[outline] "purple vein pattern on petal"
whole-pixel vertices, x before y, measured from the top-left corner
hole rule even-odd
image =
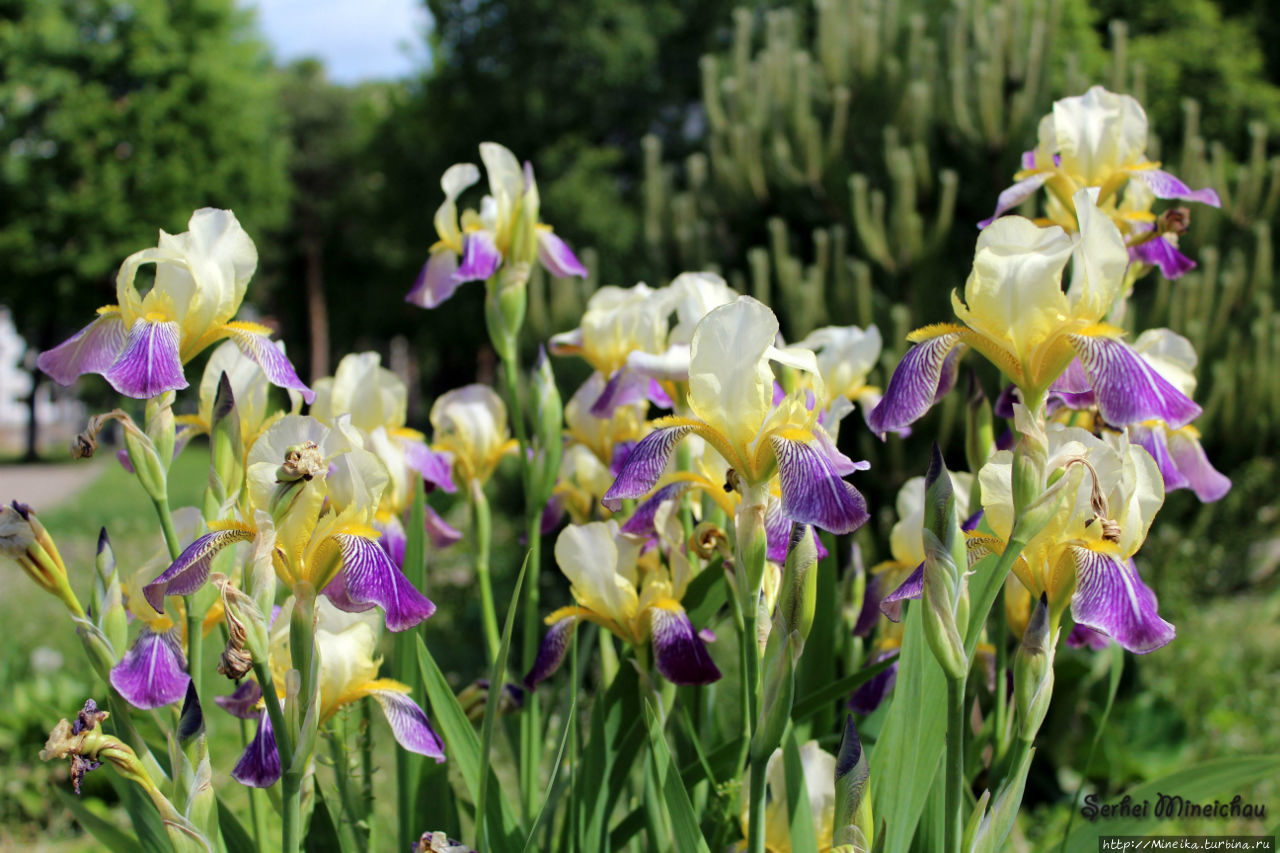
[[[464,237],[463,256],[460,264],[452,276],[452,280],[457,283],[488,279],[498,269],[503,259],[498,250],[492,234],[485,230],[467,232]]]
[[[615,512],[621,508],[622,500],[642,497],[650,491],[665,471],[676,446],[691,430],[690,426],[683,425],[656,429],[638,443],[627,456],[614,482],[602,498],[602,505]]]
[[[924,415],[932,405],[954,385],[957,365],[951,354],[961,343],[960,334],[952,332],[922,341],[910,349],[894,371],[884,395],[866,420],[873,432],[883,438],[886,433],[904,429]]]
[[[214,696],[214,703],[234,716],[243,719],[256,719],[260,713],[254,708],[263,696],[257,681],[245,679],[229,696]]]
[[[693,485],[688,481],[676,481],[659,489],[637,506],[633,514],[620,528],[620,532],[631,535],[646,538],[656,534],[655,521],[657,512],[663,502],[677,499]]]
[[[374,690],[369,693],[380,705],[398,743],[408,751],[434,758],[437,764],[445,761],[444,745],[432,727],[424,711],[408,696],[399,692],[387,690]]]
[[[781,484],[782,512],[793,521],[812,525],[836,534],[852,533],[869,518],[864,498],[856,488],[842,479],[832,463],[814,444],[790,440],[775,435],[769,440],[777,458]]]
[[[552,675],[561,665],[567,652],[570,640],[581,618],[578,614],[570,614],[558,620],[551,625],[539,646],[535,660],[530,670],[524,677],[522,681],[527,688],[532,689],[539,683]]]
[[[113,364],[103,374],[114,389],[124,395],[140,399],[148,399],[166,391],[182,389],[189,386],[181,368],[179,325],[174,322],[152,322],[137,320],[129,331],[124,349]]]
[[[258,727],[256,733],[232,771],[232,777],[246,786],[258,788],[266,788],[278,781],[281,775],[281,762],[271,723],[267,712],[264,708],[260,713]]]
[[[1071,335],[1070,340],[1088,376],[1095,393],[1099,410],[1105,421],[1113,426],[1120,427],[1148,420],[1163,420],[1172,428],[1183,427],[1201,414],[1201,408],[1165,379],[1134,350],[1122,341],[1113,338]]]
[[[159,613],[164,613],[164,599],[166,595],[188,595],[199,589],[207,580],[212,559],[224,548],[241,541],[246,541],[253,538],[253,532],[237,528],[216,530],[197,539],[182,552],[169,568],[143,589],[144,596],[150,605]]]
[[[60,345],[39,355],[36,361],[38,368],[62,385],[69,385],[78,377],[86,373],[102,373],[109,369],[124,348],[126,339],[126,330],[120,314],[113,312],[99,317]]]
[[[718,680],[721,674],[709,655],[704,642],[694,629],[687,615],[683,609],[676,605],[671,610],[658,605],[650,610],[652,642],[656,667],[663,677],[675,684],[706,684]]]
[[[269,382],[279,387],[300,392],[306,402],[311,405],[315,400],[315,394],[298,376],[293,366],[284,353],[266,336],[235,328],[231,333],[231,337],[244,355],[254,361],[261,367]]]
[[[354,603],[359,611],[368,608],[361,605],[377,604],[384,612],[386,627],[393,632],[402,631],[416,626],[434,613],[435,605],[413,586],[405,575],[392,563],[384,550],[375,542],[366,538],[350,534],[338,534],[333,537],[342,552],[343,566],[338,578],[325,589],[327,595],[335,583],[340,583],[345,596],[329,595],[331,601],[341,609],[349,609],[342,605]]]
[[[1199,202],[1214,207],[1221,207],[1220,197],[1214,189],[1208,187],[1194,191],[1180,179],[1168,172],[1157,169],[1146,169],[1132,172],[1131,177],[1139,180],[1145,184],[1158,199],[1178,199]]]
[[[1128,651],[1141,654],[1153,651],[1167,644],[1175,637],[1175,628],[1158,615],[1155,595],[1141,580],[1131,559],[1122,561],[1108,555],[1082,547],[1073,546],[1071,550],[1077,569],[1077,586],[1071,602],[1072,615],[1077,622],[1108,635]]]
[[[1130,258],[1145,264],[1158,266],[1164,278],[1173,280],[1196,267],[1196,263],[1184,254],[1169,240],[1162,236],[1158,236],[1129,248]]]
[[[186,671],[186,661],[179,642],[176,629],[157,633],[144,625],[141,632],[122,660],[110,670],[110,683],[133,707],[148,710],[168,705],[184,698],[190,678]]]
[[[924,566],[922,562],[898,588],[882,599],[880,603],[880,609],[890,621],[897,622],[901,621],[902,602],[909,600],[919,600],[923,594],[924,576]]]

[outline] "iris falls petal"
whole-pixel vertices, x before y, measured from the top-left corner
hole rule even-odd
[[[185,696],[190,679],[186,671],[186,661],[175,629],[163,632],[156,632],[146,625],[122,660],[110,670],[110,683],[132,706],[146,711],[176,702]]]
[[[1196,263],[1185,255],[1169,240],[1162,236],[1157,236],[1149,240],[1131,247],[1129,250],[1131,258],[1143,263],[1159,267],[1164,278],[1174,280],[1195,267]]]
[[[1201,414],[1201,408],[1164,378],[1134,350],[1122,341],[1110,337],[1076,334],[1069,337],[1093,387],[1100,412],[1105,421],[1113,426],[1120,427],[1148,420],[1163,420],[1172,428],[1183,427]]]
[[[539,683],[552,675],[561,665],[569,647],[569,642],[578,624],[582,617],[576,613],[570,613],[551,624],[538,649],[535,660],[530,670],[523,678],[523,684],[531,690]]]
[[[281,761],[272,726],[268,715],[265,709],[260,712],[258,727],[256,733],[232,771],[232,777],[246,786],[258,788],[266,788],[278,781],[281,775]]]
[[[961,343],[961,334],[953,331],[920,341],[906,353],[894,372],[883,396],[866,420],[873,431],[882,437],[890,431],[901,431],[924,415],[932,405],[954,385],[957,366],[952,354]]]
[[[721,674],[710,656],[702,639],[694,629],[686,613],[678,603],[670,600],[657,602],[650,612],[652,643],[656,667],[663,677],[675,684],[706,684],[718,680]]]
[[[851,533],[869,518],[864,498],[857,489],[842,479],[831,460],[813,443],[794,440],[775,435],[769,439],[777,458],[781,484],[782,512],[793,521],[812,525],[836,534]]]
[[[379,689],[368,692],[380,705],[397,742],[408,751],[434,758],[437,764],[445,761],[444,745],[432,727],[425,713],[409,696],[397,691]]]
[[[453,251],[448,249],[437,252],[433,252],[425,263],[409,293],[405,296],[405,301],[423,308],[434,308],[449,299],[462,282],[454,279],[458,269],[458,255]]]
[[[1071,604],[1072,615],[1076,622],[1105,634],[1133,653],[1147,653],[1165,645],[1175,637],[1175,628],[1158,615],[1155,595],[1141,580],[1132,561],[1124,560],[1086,548],[1074,546],[1070,549],[1076,566],[1077,583]]]
[[[148,399],[166,391],[186,388],[188,384],[183,374],[180,352],[180,326],[174,322],[151,322],[140,319],[135,322],[129,331],[124,348],[115,361],[103,374],[114,389],[124,395],[140,399]]]
[[[69,385],[78,377],[86,373],[102,373],[109,369],[125,347],[126,331],[123,321],[118,312],[113,311],[99,317],[60,345],[39,355],[37,359],[37,367],[61,385]]]
[[[197,539],[182,552],[169,568],[143,589],[144,597],[157,613],[164,613],[164,599],[166,595],[188,595],[199,589],[207,580],[212,560],[222,549],[238,542],[251,540],[255,533],[244,527],[232,527],[226,529],[216,530]]]
[[[343,568],[339,575],[324,591],[335,605],[342,609],[359,611],[376,604],[384,611],[387,628],[392,631],[402,631],[416,626],[434,613],[435,605],[413,586],[405,575],[393,564],[385,551],[373,540],[350,534],[334,535],[342,554]]]
[[[549,230],[541,229],[537,231],[539,263],[552,275],[563,278],[573,276],[586,278],[588,274],[586,267],[581,263],[567,243]]]
[[[293,366],[282,350],[264,334],[259,334],[232,324],[229,328],[230,336],[245,356],[252,360],[261,367],[269,382],[279,387],[300,392],[307,404],[315,402],[315,394],[298,376]]]
[[[614,482],[602,498],[603,505],[615,512],[620,509],[623,500],[643,497],[654,487],[665,471],[676,446],[693,429],[690,425],[657,428],[637,444],[628,455]]]
[[[1220,199],[1215,189],[1207,187],[1194,191],[1180,179],[1168,172],[1157,169],[1145,169],[1132,172],[1130,176],[1145,184],[1158,199],[1178,199],[1199,202],[1215,207],[1221,207]]]
[[[462,262],[452,276],[453,281],[459,283],[487,279],[496,272],[502,261],[502,256],[498,250],[492,233],[485,230],[467,232],[464,238]]]
[[[922,597],[924,581],[924,565],[922,562],[907,578],[900,586],[880,601],[880,611],[892,621],[897,622],[901,621],[902,602],[909,600],[918,600]]]

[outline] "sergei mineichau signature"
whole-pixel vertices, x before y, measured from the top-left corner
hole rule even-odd
[[[1087,795],[1081,813],[1086,820],[1095,821],[1100,818],[1131,817],[1145,817],[1152,816],[1162,818],[1187,817],[1204,817],[1219,818],[1238,817],[1264,819],[1266,815],[1266,805],[1244,802],[1242,795],[1237,795],[1227,803],[1216,799],[1211,802],[1198,802],[1179,796],[1157,792],[1154,808],[1150,799],[1135,800],[1127,794],[1118,802],[1108,804],[1100,803],[1096,794]]]

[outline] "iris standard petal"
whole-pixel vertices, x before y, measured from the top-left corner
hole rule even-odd
[[[265,709],[260,712],[257,731],[232,771],[232,777],[246,786],[258,788],[266,788],[278,781],[281,775],[281,765],[279,752],[269,717]]]
[[[539,646],[535,660],[531,668],[522,681],[527,688],[532,689],[539,683],[552,675],[561,665],[569,647],[569,642],[582,617],[574,611],[552,623]]]
[[[603,419],[611,418],[617,408],[647,399],[651,379],[647,376],[624,367],[617,370],[612,374],[589,410],[590,414],[596,418]]]
[[[1164,278],[1173,280],[1196,267],[1196,263],[1184,254],[1170,241],[1163,236],[1158,236],[1129,248],[1130,257],[1142,263],[1159,267]]]
[[[415,626],[433,614],[436,606],[413,586],[406,576],[392,563],[384,550],[373,540],[351,534],[338,534],[333,537],[342,552],[343,568],[324,591],[339,609],[357,612],[367,609],[367,605],[377,605],[384,611],[387,628],[392,631],[402,631]]]
[[[124,323],[118,311],[113,310],[100,316],[57,347],[39,354],[36,361],[37,367],[61,385],[69,385],[78,377],[86,373],[102,373],[109,369],[125,347],[126,331]]]
[[[502,256],[497,247],[492,233],[486,230],[469,231],[464,236],[462,260],[459,266],[452,276],[452,280],[457,283],[488,279],[501,266]]]
[[[538,250],[538,260],[543,267],[554,276],[563,278],[573,276],[584,278],[588,277],[588,271],[565,241],[547,229],[539,228],[537,232]]]
[[[409,696],[397,691],[379,689],[368,692],[380,705],[397,742],[408,751],[434,758],[437,764],[445,761],[444,745],[431,726],[426,714]]]
[[[1163,420],[1173,428],[1183,427],[1201,414],[1201,408],[1165,379],[1134,350],[1122,341],[1111,337],[1073,334],[1069,338],[1094,390],[1099,410],[1105,421],[1113,426],[1120,427],[1148,420]]]
[[[1194,191],[1180,179],[1168,172],[1157,169],[1145,169],[1132,172],[1130,177],[1144,183],[1158,199],[1178,199],[1199,202],[1215,207],[1220,207],[1221,203],[1218,193],[1212,188],[1208,187]]]
[[[188,595],[199,589],[207,580],[212,559],[223,549],[238,542],[252,540],[255,533],[242,525],[213,531],[193,541],[162,574],[144,587],[143,594],[149,604],[159,613],[164,613],[164,599],[166,595]]]
[[[188,383],[183,374],[180,353],[180,328],[176,322],[151,322],[141,319],[135,322],[129,331],[124,348],[116,360],[103,374],[112,387],[121,394],[138,399],[147,399],[168,391],[186,388]]]
[[[656,668],[670,682],[683,685],[712,683],[721,677],[721,673],[712,660],[702,639],[694,629],[685,611],[674,600],[665,600],[657,603],[650,611],[652,643]]]
[[[262,697],[261,689],[256,681],[247,679],[239,684],[232,694],[225,696],[214,696],[214,703],[234,716],[243,719],[256,719],[260,712],[254,709]]]
[[[1032,175],[1019,181],[1008,187],[999,194],[995,211],[990,217],[978,223],[980,229],[986,228],[996,219],[1016,207],[1036,193],[1052,175],[1047,172]],[[1024,168],[1034,168],[1034,160],[1031,167],[1026,167],[1024,153]],[[1030,155],[1034,158],[1034,152],[1025,152]]]
[[[239,324],[233,323],[228,325],[230,336],[245,356],[259,365],[270,383],[278,387],[299,392],[308,404],[315,402],[315,394],[298,376],[293,366],[280,347],[266,335],[244,328]]]
[[[448,248],[430,254],[404,301],[428,309],[436,307],[451,297],[462,281],[454,278],[458,268],[458,254]]]
[[[903,430],[924,415],[934,403],[947,393],[954,384],[958,370],[956,349],[961,346],[961,334],[957,331],[949,331],[942,334],[922,340],[907,352],[893,373],[883,397],[867,418],[868,426],[882,438],[889,432]]]
[[[1171,432],[1168,436],[1168,444],[1169,452],[1176,467],[1184,476],[1188,485],[1202,502],[1213,502],[1223,497],[1231,488],[1231,480],[1216,470],[1209,461],[1193,429],[1187,428]]]
[[[1163,647],[1175,637],[1175,628],[1158,615],[1155,595],[1141,580],[1132,561],[1118,558],[1082,547],[1072,546],[1069,553],[1076,566],[1077,582],[1071,603],[1072,614],[1076,622],[1106,634],[1127,650],[1141,654]]]
[[[643,497],[654,487],[665,471],[677,444],[693,430],[690,425],[676,425],[656,429],[638,443],[627,456],[615,480],[601,500],[604,506],[615,512],[621,508],[623,500]]]
[[[843,480],[827,456],[814,444],[774,435],[769,439],[777,458],[781,484],[782,512],[793,521],[812,525],[836,534],[852,533],[869,518],[864,498],[855,487]]]
[[[190,678],[186,670],[186,660],[175,628],[164,632],[153,632],[149,626],[144,625],[141,632],[122,660],[110,670],[110,684],[134,707],[145,710],[161,707],[184,698]]]
[[[883,598],[880,603],[880,610],[890,621],[897,622],[901,621],[902,602],[909,600],[918,600],[922,597],[924,581],[924,564],[920,563],[899,587]]]

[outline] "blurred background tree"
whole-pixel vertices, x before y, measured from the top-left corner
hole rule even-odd
[[[247,230],[255,235],[283,225],[288,209],[287,143],[268,52],[253,30],[252,17],[229,0],[2,0],[0,7],[0,189],[0,269],[4,270],[3,301],[12,308],[21,332],[36,351],[48,348],[88,321],[97,307],[114,302],[114,271],[128,253],[155,243],[157,227],[180,233],[194,209],[206,206],[233,207]],[[35,455],[34,425],[27,446]]]

